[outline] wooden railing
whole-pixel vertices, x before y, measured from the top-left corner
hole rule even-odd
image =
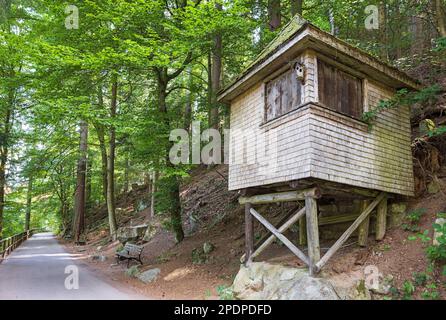
[[[8,255],[22,243],[28,239],[35,231],[35,229],[32,229],[12,236],[4,239],[0,240],[0,261],[6,257]]]

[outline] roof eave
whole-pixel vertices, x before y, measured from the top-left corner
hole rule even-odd
[[[265,69],[277,68],[284,64],[284,60],[306,49],[314,49],[323,53],[331,52],[338,56],[342,55],[360,63],[365,70],[373,70],[376,74],[378,78],[382,78],[384,82],[395,88],[407,88],[413,90],[419,90],[423,87],[419,82],[412,78],[404,72],[379,60],[368,53],[351,45],[320,29],[310,24],[306,24],[296,32],[296,33],[264,59],[253,65],[249,68],[237,79],[218,93],[218,101],[229,104],[234,98],[257,82],[262,80],[268,73]],[[321,45],[318,49],[316,46],[317,43]]]

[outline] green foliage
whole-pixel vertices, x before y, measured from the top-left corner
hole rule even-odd
[[[414,282],[415,286],[419,287],[424,286],[431,277],[426,273],[424,272],[414,272],[413,274]]]
[[[437,84],[427,87],[417,92],[412,92],[406,89],[402,89],[397,92],[393,98],[385,100],[381,100],[376,107],[371,110],[364,112],[362,116],[362,120],[370,125],[371,125],[378,115],[386,110],[393,109],[397,108],[401,106],[411,106],[418,103],[433,103],[437,101],[442,90],[441,86]]]
[[[435,240],[437,241],[438,245],[432,245],[428,247],[426,253],[427,253],[427,257],[433,262],[440,263],[444,263],[444,266],[446,266],[446,224],[441,225],[435,223],[433,226],[434,230],[441,234],[440,236],[437,236]]]
[[[269,30],[267,2],[239,0],[180,1],[129,1],[125,0],[75,1],[69,2],[80,9],[80,26],[78,30],[65,28],[65,2],[45,0],[7,0],[0,9],[0,150],[9,149],[6,166],[8,191],[4,211],[4,237],[23,230],[28,179],[33,177],[31,227],[47,227],[56,232],[69,233],[73,214],[73,195],[76,189],[75,175],[79,141],[78,125],[80,120],[88,121],[89,128],[87,221],[96,211],[98,206],[104,203],[103,176],[103,148],[107,154],[112,128],[116,133],[115,191],[120,194],[131,183],[143,183],[145,174],[157,171],[161,177],[156,194],[156,212],[162,216],[165,227],[175,231],[181,229],[181,216],[177,214],[181,209],[178,199],[178,187],[193,166],[170,166],[166,161],[166,151],[169,147],[168,133],[171,129],[185,127],[185,106],[189,101],[193,107],[191,118],[202,121],[202,129],[207,128],[210,105],[209,56],[213,49],[215,36],[220,34],[223,41],[221,87],[225,86],[243,70],[278,32]],[[412,56],[413,36],[408,30],[409,18],[431,8],[424,1],[416,6],[405,2],[388,4],[387,21],[392,32],[385,37],[364,28],[365,7],[380,1],[325,1],[306,0],[303,15],[322,29],[330,31],[332,24],[326,12],[333,12],[335,31],[339,37],[382,59],[392,59],[403,53],[407,58]],[[402,89],[392,101],[381,101],[377,108],[364,115],[364,120],[371,123],[378,113],[401,104],[428,103],[434,102],[440,87],[431,86],[415,94]],[[111,87],[115,80],[118,86],[116,116],[110,115]],[[166,114],[160,111],[159,83],[166,84]],[[285,2],[281,9],[282,25],[291,20],[290,3]],[[444,51],[446,39],[436,39],[435,50],[440,57]],[[228,107],[220,109],[222,127],[227,126]],[[443,134],[446,128],[440,126],[428,134],[432,136]],[[408,221],[408,229],[417,232],[416,221]],[[222,3],[222,11],[217,8],[217,3]],[[12,115],[12,122],[8,122],[7,115]]]
[[[426,230],[422,233],[420,232],[415,235],[413,235],[408,237],[408,240],[413,241],[417,240],[418,238],[423,244],[427,244],[428,243],[432,240],[429,236],[429,230]]]
[[[446,132],[446,126],[439,126],[434,129],[429,131],[428,134],[429,137],[439,136],[445,134]]]
[[[232,287],[224,285],[218,285],[216,289],[217,293],[220,298],[220,300],[234,300],[234,294],[232,290]]]
[[[427,285],[425,289],[422,291],[421,296],[423,299],[428,300],[436,300],[440,298],[440,294],[438,291],[437,285],[433,283],[432,283],[428,285]]]
[[[412,299],[412,297],[415,291],[415,287],[412,282],[413,281],[407,280],[405,281],[404,282],[402,288],[402,297],[404,300],[408,300]]]
[[[442,37],[435,40],[435,44],[434,51],[437,52],[441,52],[446,50],[446,37]]]
[[[402,224],[402,228],[407,231],[415,232],[419,232],[419,228],[418,224],[422,216],[425,214],[426,210],[425,208],[418,208],[408,213],[405,217],[406,223]]]

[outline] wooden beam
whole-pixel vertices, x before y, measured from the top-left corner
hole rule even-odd
[[[356,213],[358,214],[338,214],[330,216],[321,217],[318,219],[319,225],[320,226],[321,226],[344,223],[348,222],[352,222],[356,220],[359,217],[360,213]]]
[[[303,246],[307,245],[307,235],[306,222],[306,218],[305,216],[299,219],[299,245]]]
[[[309,261],[306,255],[299,249],[289,240],[278,230],[264,218],[258,213],[255,209],[251,208],[250,213],[261,223],[271,232],[301,260],[308,265]]]
[[[368,246],[367,245],[368,238],[369,232],[370,219],[370,215],[368,215],[359,226],[358,229],[358,242],[359,246],[364,247]],[[362,201],[361,202],[361,211],[363,211],[369,206],[370,202],[369,200],[364,200]]]
[[[249,264],[252,260],[251,256],[254,250],[254,230],[253,219],[250,213],[251,208],[252,210],[252,206],[250,203],[246,203],[245,206],[245,255],[246,257],[245,264]]]
[[[316,264],[320,259],[319,228],[318,230],[317,204],[317,200],[310,196],[306,196],[305,199],[306,216],[307,234],[308,251],[309,259],[309,265],[310,275],[314,275],[317,271]]]
[[[239,203],[242,204],[250,203],[253,204],[263,204],[281,202],[288,202],[295,201],[304,200],[307,195],[316,198],[320,198],[321,194],[318,188],[312,188],[310,189],[300,190],[285,192],[268,194],[251,196],[252,197],[239,197]]]
[[[317,269],[320,270],[328,261],[340,248],[344,243],[358,227],[364,219],[368,217],[369,215],[375,208],[378,204],[386,195],[383,191],[361,214],[353,223],[335,243],[325,254],[316,265]]]
[[[387,210],[387,196],[378,204],[377,209],[376,232],[375,236],[376,240],[380,241],[384,238],[386,231]]]
[[[303,209],[298,210],[294,215],[281,226],[279,227],[278,232],[283,233],[286,231],[295,223],[305,214],[305,208],[301,208]],[[273,234],[264,241],[254,252],[251,256],[252,260],[253,259],[259,255],[271,244],[272,244],[276,236]],[[245,256],[242,256],[241,260],[244,261]]]

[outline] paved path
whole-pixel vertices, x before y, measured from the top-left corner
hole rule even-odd
[[[51,233],[40,233],[33,236],[25,242],[0,264],[0,299],[62,299],[66,300],[85,299],[144,299],[134,294],[126,293],[102,280],[79,261],[80,255],[67,253]],[[73,280],[74,274],[72,270],[78,268],[79,288],[68,290],[65,285],[66,281],[71,286],[76,285]],[[69,273],[65,273],[67,266]]]

